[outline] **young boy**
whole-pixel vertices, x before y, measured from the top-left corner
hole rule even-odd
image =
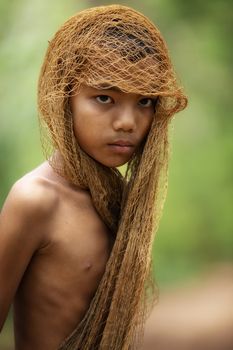
[[[15,345],[17,350],[94,349],[112,350],[135,349],[139,346],[140,334],[144,320],[147,301],[147,288],[150,276],[151,250],[155,228],[157,228],[163,200],[162,190],[166,188],[166,177],[168,158],[168,125],[174,113],[186,107],[187,100],[177,82],[164,41],[158,29],[143,15],[125,6],[112,5],[88,9],[72,17],[57,32],[49,45],[41,71],[38,89],[38,103],[42,128],[49,136],[53,149],[48,156],[47,161],[17,181],[12,188],[1,212],[0,231],[0,324],[2,328],[10,306],[14,299],[14,315]],[[126,176],[122,175],[116,168],[127,163]]]

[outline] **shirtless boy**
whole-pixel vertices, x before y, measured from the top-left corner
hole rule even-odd
[[[174,114],[185,107],[187,100],[176,80],[164,41],[156,27],[146,17],[125,6],[112,5],[88,9],[74,16],[61,27],[49,44],[39,81],[38,104],[42,128],[47,128],[53,149],[45,162],[17,181],[13,186],[2,209],[0,219],[0,328],[4,324],[10,305],[14,303],[15,350],[46,350],[67,349],[91,350],[98,349],[108,350],[137,349],[138,337],[144,319],[145,287],[150,278],[151,249],[154,232],[159,220],[159,191],[163,188],[161,178],[166,185],[168,150],[167,130],[169,122]],[[127,163],[126,176],[122,175],[116,168]]]

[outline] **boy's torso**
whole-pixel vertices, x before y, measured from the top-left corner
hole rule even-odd
[[[86,191],[78,190],[61,182],[57,181],[58,177],[51,173],[51,167],[48,173],[48,165],[43,165],[30,173],[30,180],[34,177],[36,182],[40,181],[40,186],[44,186],[46,195],[53,197],[51,208],[49,214],[45,219],[44,232],[46,239],[45,245],[34,253],[16,294],[14,305],[14,314],[16,349],[21,350],[31,349],[36,350],[55,350],[65,337],[69,335],[85,314],[97,288],[104,271],[111,249],[110,233],[93,207],[90,196]]]

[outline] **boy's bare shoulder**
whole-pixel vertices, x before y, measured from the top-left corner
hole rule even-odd
[[[25,176],[15,182],[10,191],[6,200],[8,202],[12,205],[18,207],[18,209],[33,211],[37,210],[41,211],[45,213],[47,209],[54,205],[56,200],[56,192],[46,179],[38,176],[31,177],[29,176]]]
[[[14,223],[18,223],[21,227],[25,225],[35,227],[35,224],[41,222],[41,220],[45,221],[47,215],[51,214],[57,204],[58,200],[58,196],[55,189],[45,178],[38,176],[27,176],[27,175],[16,181],[12,187],[7,197],[2,209],[1,214],[2,219],[14,220]]]
[[[45,178],[38,176],[26,175],[15,183],[12,187],[7,197],[0,214],[0,283],[1,287],[0,310],[0,330],[4,322],[10,305],[18,287],[21,279],[31,259],[34,254],[48,245],[49,243],[48,233],[51,220],[51,214],[57,202],[56,196],[56,192]]]

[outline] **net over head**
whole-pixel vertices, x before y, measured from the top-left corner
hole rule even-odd
[[[58,31],[50,42],[42,70],[39,83],[39,109],[49,125],[54,111],[58,112],[66,108],[69,96],[77,92],[79,87],[83,83],[98,88],[117,86],[121,91],[149,95],[160,96],[160,102],[168,115],[184,107],[186,100],[178,84],[171,64],[166,45],[158,29],[145,16],[130,8],[118,5],[111,5],[87,9],[70,18]]]

